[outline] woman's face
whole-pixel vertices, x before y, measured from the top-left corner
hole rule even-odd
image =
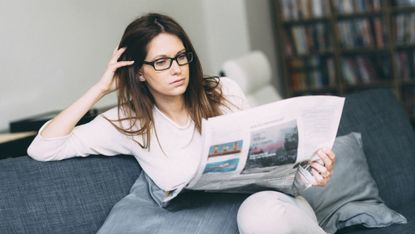
[[[152,65],[144,64],[140,70],[141,78],[142,81],[146,82],[152,94],[157,101],[164,98],[178,97],[184,94],[189,82],[189,64],[179,66],[176,60],[173,60],[170,68],[162,71],[156,71]],[[147,55],[144,60],[147,62],[159,61],[159,65],[166,62],[169,63],[169,60],[158,60],[165,58],[174,58],[179,55],[183,56],[183,52],[185,52],[185,48],[181,40],[176,35],[165,33],[160,33],[147,45]]]

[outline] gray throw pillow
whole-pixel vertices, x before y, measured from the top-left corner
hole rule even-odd
[[[335,233],[337,230],[348,226],[360,224],[366,227],[383,227],[397,223],[402,224],[407,222],[406,218],[400,214],[388,208],[380,197],[376,183],[370,174],[365,155],[363,151],[362,142],[360,133],[350,133],[350,134],[336,138],[333,148],[333,150],[336,155],[336,162],[332,177],[328,184],[324,187],[313,187],[307,190],[302,194],[314,209],[320,225],[326,232]]]

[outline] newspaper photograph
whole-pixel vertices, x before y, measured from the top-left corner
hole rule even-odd
[[[316,153],[319,148],[332,148],[336,136],[344,104],[344,98],[335,96],[304,96],[286,99],[246,110],[203,120],[202,124],[203,134],[202,132],[203,141],[202,158],[197,173],[187,187],[188,189],[212,191],[233,192],[253,192],[265,189],[271,189],[294,195],[310,187],[314,181],[309,165],[310,161],[319,159]]]

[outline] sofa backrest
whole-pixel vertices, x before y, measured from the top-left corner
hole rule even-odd
[[[137,161],[131,156],[106,157],[102,156],[92,156],[85,158],[76,158],[54,162],[38,162],[26,156],[0,160],[0,233],[95,233],[105,220],[114,204],[127,194],[141,171]]]
[[[364,149],[368,162],[371,173],[377,184],[379,189],[380,195],[391,208],[395,208],[414,199],[415,199],[415,134],[408,117],[406,113],[399,102],[391,91],[383,89],[375,89],[352,94],[346,97],[344,109],[339,127],[338,136],[346,134],[353,131],[361,133]]]

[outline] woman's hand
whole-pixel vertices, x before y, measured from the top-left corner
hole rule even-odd
[[[125,52],[126,48],[119,48],[121,49],[116,48],[113,52],[112,57],[108,64],[106,69],[104,73],[101,78],[96,85],[96,87],[104,93],[107,94],[112,92],[116,90],[117,89],[117,85],[116,78],[114,75],[116,70],[121,67],[132,65],[135,61],[118,61],[121,55]]]
[[[85,114],[89,110],[104,96],[109,93],[117,89],[117,85],[116,78],[114,78],[114,74],[116,70],[120,67],[127,66],[133,64],[133,61],[124,61],[116,62],[125,50],[125,48],[120,49],[115,49],[106,70],[103,75],[101,79],[82,96],[76,101],[71,105],[61,112],[55,117],[52,120],[39,134],[43,136],[48,138],[66,136],[72,132],[75,126],[79,121]]]
[[[312,168],[311,171],[316,181],[314,185],[316,186],[320,186],[322,187],[326,185],[330,179],[332,175],[335,162],[336,158],[334,152],[330,149],[320,149],[316,152],[321,160],[320,162],[314,161],[310,164]]]

